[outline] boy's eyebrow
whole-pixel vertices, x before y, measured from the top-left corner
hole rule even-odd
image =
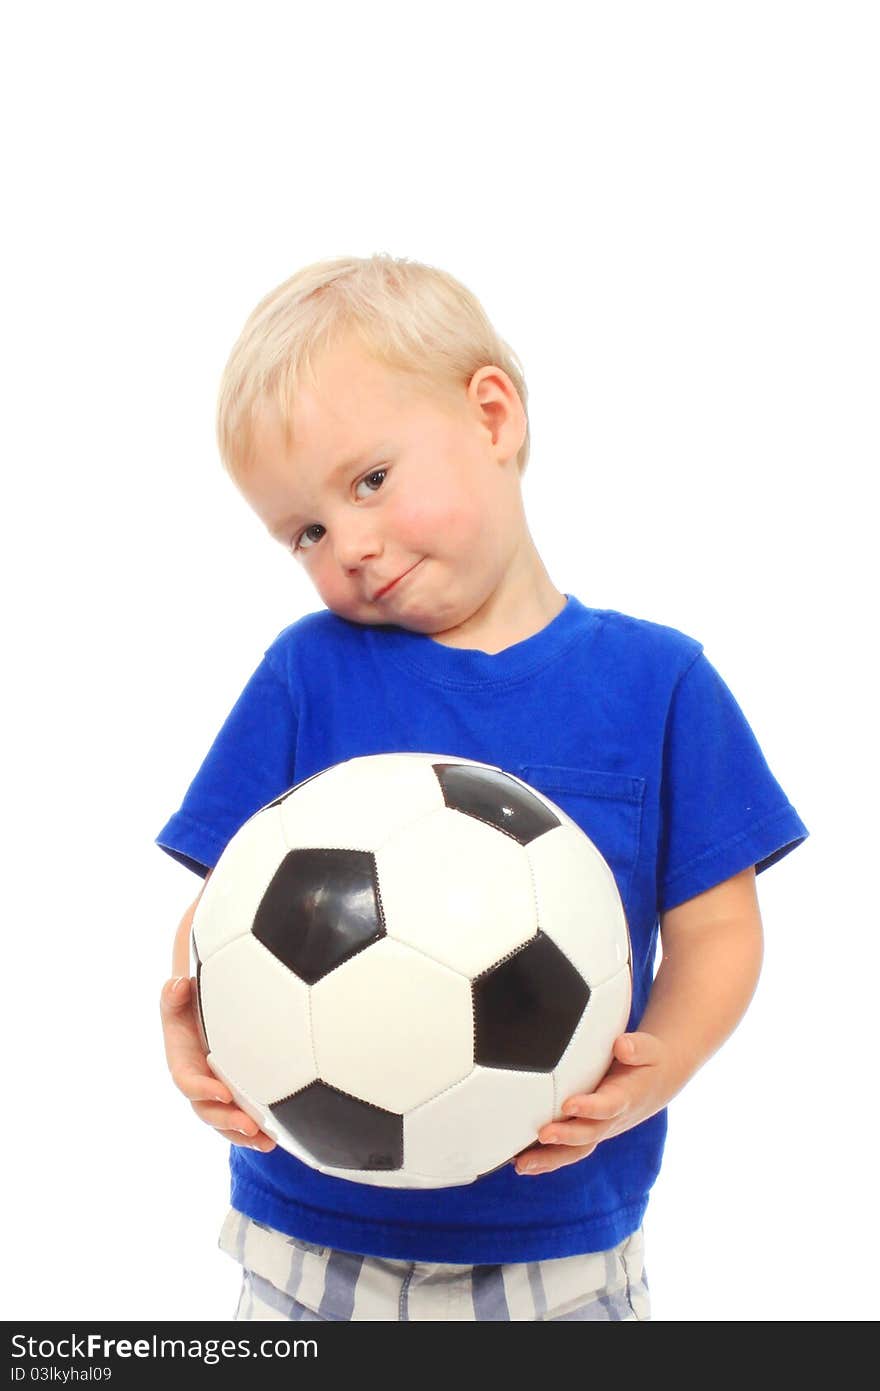
[[[328,476],[327,482],[331,484],[341,475],[362,464],[370,457],[388,452],[393,448],[392,443],[387,441],[380,443],[374,447],[363,451],[337,464]],[[295,514],[285,520],[268,529],[273,537],[286,536],[291,526],[298,525],[302,519]]]

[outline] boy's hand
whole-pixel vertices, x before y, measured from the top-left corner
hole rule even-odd
[[[175,1085],[189,1099],[196,1114],[204,1122],[215,1127],[226,1139],[234,1144],[266,1152],[275,1148],[275,1141],[259,1129],[255,1122],[236,1105],[227,1087],[212,1075],[202,1047],[195,1015],[194,982],[186,976],[165,982],[161,993],[160,1004],[166,1059]]]
[[[591,1154],[600,1142],[628,1130],[662,1109],[678,1089],[671,1080],[667,1046],[655,1035],[643,1031],[620,1035],[614,1043],[612,1064],[595,1091],[568,1097],[562,1107],[563,1119],[547,1124],[538,1134],[541,1145],[522,1151],[514,1160],[519,1174],[548,1172],[576,1162]]]

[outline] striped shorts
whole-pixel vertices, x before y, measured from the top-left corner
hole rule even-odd
[[[230,1209],[220,1232],[219,1247],[243,1266],[243,1280],[235,1320],[549,1321],[643,1321],[651,1318],[641,1228],[610,1250],[541,1261],[478,1265],[422,1263],[366,1256],[319,1246],[291,1237]]]

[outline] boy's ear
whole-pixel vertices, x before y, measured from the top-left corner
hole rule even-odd
[[[520,397],[512,381],[506,372],[496,365],[488,365],[475,372],[469,385],[469,395],[474,402],[482,424],[489,430],[493,444],[505,461],[518,455],[526,436],[527,421]]]

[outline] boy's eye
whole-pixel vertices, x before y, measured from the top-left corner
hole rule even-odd
[[[309,537],[309,533],[317,530],[323,533],[323,527],[319,524],[312,524],[304,530],[294,544],[294,549],[299,550],[311,548],[314,543],[313,539]],[[320,536],[314,540],[321,540]]]
[[[324,528],[319,524],[310,524],[298,537],[293,546],[293,550],[302,550],[309,549],[320,540],[321,536],[313,538],[308,534],[316,530],[323,534]],[[357,486],[359,487],[363,484],[370,484],[372,480],[379,480],[378,485],[370,490],[374,492],[378,490],[384,481],[387,471],[386,469],[378,469],[373,471],[360,480]]]
[[[361,483],[368,483],[372,480],[378,478],[383,482],[387,471],[384,469],[378,469],[373,471],[360,481],[358,485],[359,487]],[[377,487],[371,491],[378,491]],[[381,487],[381,481],[378,486]]]

